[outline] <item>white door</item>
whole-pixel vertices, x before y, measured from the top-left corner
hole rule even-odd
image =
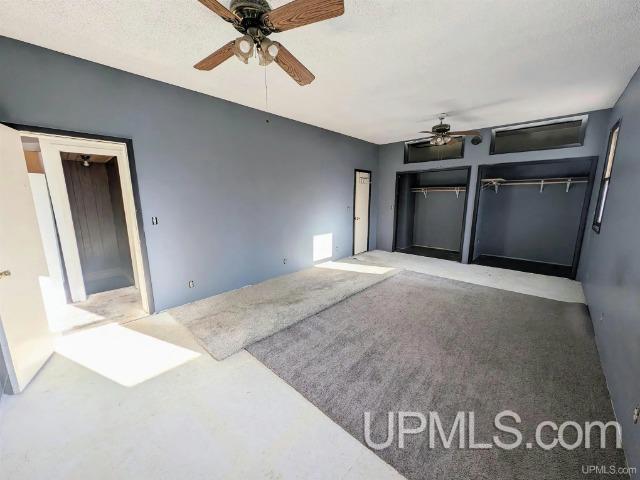
[[[370,172],[361,171],[355,170],[355,177],[354,212],[354,244],[353,251],[354,255],[364,252],[368,250],[369,224],[369,206],[370,198],[371,176]]]
[[[48,275],[47,267],[36,215],[28,174],[20,137],[18,132],[0,124],[0,325],[0,344],[10,383],[12,393],[21,393],[53,352],[53,335],[49,329],[40,286],[40,276]]]

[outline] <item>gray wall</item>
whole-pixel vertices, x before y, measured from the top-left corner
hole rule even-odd
[[[586,188],[586,184],[577,184],[565,193],[565,186],[548,186],[541,194],[538,186],[518,187],[503,187],[496,193],[492,190],[485,190],[481,193],[480,206],[482,213],[482,222],[478,224],[477,245],[474,251],[474,257],[483,254],[565,265],[572,265]]]
[[[460,159],[411,164],[404,164],[404,142],[388,144],[379,147],[378,182],[377,192],[378,196],[378,228],[377,247],[384,250],[391,250],[393,241],[394,219],[395,180],[397,172],[466,166],[471,165],[470,192],[475,192],[477,177],[477,165],[527,161],[596,156],[600,154],[601,147],[606,138],[610,109],[590,112],[584,145],[580,147],[508,154],[489,155],[491,128],[482,129],[483,142],[478,146],[471,145],[470,138],[466,139],[464,158]],[[474,195],[468,195],[464,245],[463,250],[463,261],[466,261],[469,249],[474,202]],[[537,119],[523,119],[523,121],[533,121]],[[456,119],[451,119],[454,127]]]
[[[142,210],[156,309],[160,310],[312,265],[313,235],[333,233],[335,258],[350,255],[352,248],[354,168],[373,170],[373,188],[377,185],[377,147],[372,144],[245,107],[2,37],[0,41],[0,121],[26,124],[133,139]],[[376,195],[373,191],[371,214],[371,248],[376,248]],[[159,225],[151,226],[151,216],[159,217]],[[196,288],[188,289],[189,280],[195,280]],[[212,82],[216,81],[215,73],[208,73]]]
[[[622,120],[615,161],[600,234],[587,229],[578,279],[582,281],[594,326],[598,348],[617,417],[622,424],[624,443],[629,465],[640,467],[640,425],[632,424],[632,411],[635,406],[640,406],[640,257],[638,253],[640,242],[640,135],[640,71],[638,71],[616,104],[608,121],[609,129],[618,119]],[[588,219],[590,227],[598,191],[596,186],[592,196],[591,210]],[[595,179],[600,180],[604,163],[602,159]],[[603,141],[601,156],[604,157],[606,145]]]
[[[454,192],[442,192],[440,193],[429,193],[426,198],[420,193],[414,194],[415,208],[415,213],[413,243],[417,245],[459,251],[462,226],[462,221],[466,199],[466,193],[461,193],[458,198]]]

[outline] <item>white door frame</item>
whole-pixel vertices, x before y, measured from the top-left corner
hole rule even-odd
[[[74,302],[87,300],[79,253],[62,164],[61,152],[116,156],[120,180],[135,283],[141,293],[142,307],[147,313],[151,313],[150,288],[147,282],[135,202],[129,161],[126,144],[117,142],[70,137],[61,135],[42,134],[35,132],[21,131],[21,136],[38,137],[46,177],[56,221],[71,297]]]
[[[353,219],[353,230],[352,253],[354,256],[356,253],[356,240],[357,226],[362,219],[357,214],[357,197],[359,174],[368,174],[368,188],[367,211],[366,213],[367,217],[367,236],[366,249],[363,251],[368,251],[370,243],[370,225],[371,197],[372,191],[371,187],[372,181],[372,171],[361,169],[355,169],[354,172]],[[363,253],[361,251],[357,253]]]

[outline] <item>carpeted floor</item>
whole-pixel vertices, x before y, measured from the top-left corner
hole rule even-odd
[[[393,268],[381,267],[347,259],[339,262],[328,262],[294,273],[274,278],[249,287],[228,292],[168,310],[173,318],[187,327],[214,358],[221,360],[251,344],[331,306],[397,273]]]
[[[493,427],[494,415],[508,408],[522,417],[523,446],[513,450],[444,449],[438,439],[435,449],[429,449],[427,432],[408,436],[404,450],[394,446],[376,453],[409,479],[584,479],[582,465],[625,465],[624,455],[609,435],[606,450],[579,448],[569,451],[560,447],[547,451],[537,447],[525,449],[525,442],[534,440],[535,425],[544,420],[584,422],[614,418],[594,339],[590,318],[584,304],[562,302],[411,272],[403,272],[313,316],[250,346],[247,350],[363,443],[363,411],[374,412],[373,432],[375,441],[386,439],[386,411],[438,412],[447,433],[457,411],[476,412],[476,442],[489,442],[497,432]],[[515,437],[503,433],[500,438],[509,443]],[[565,438],[571,441],[574,430],[569,429]]]

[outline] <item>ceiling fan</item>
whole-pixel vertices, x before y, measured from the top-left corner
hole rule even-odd
[[[432,127],[431,131],[422,131],[419,133],[425,133],[433,135],[432,137],[428,137],[425,139],[421,139],[420,142],[424,142],[424,146],[433,145],[440,146],[456,142],[467,136],[472,136],[472,144],[476,145],[482,142],[481,134],[478,130],[455,131],[451,131],[451,126],[443,122],[446,117],[446,113],[439,116],[440,123]],[[428,143],[424,141],[428,139]]]
[[[295,0],[272,10],[267,0],[232,0],[228,9],[216,0],[197,0],[202,4],[228,22],[243,35],[225,45],[196,64],[194,68],[201,70],[211,70],[234,55],[246,64],[256,50],[258,55],[259,64],[265,66],[274,61],[291,77],[302,86],[312,82],[316,77],[280,43],[267,39],[270,34],[288,30],[339,16],[344,13],[344,0]]]

